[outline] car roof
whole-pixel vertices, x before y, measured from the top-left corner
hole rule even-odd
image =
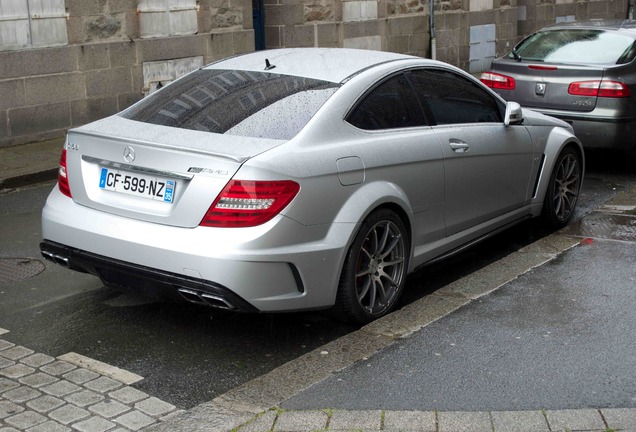
[[[417,57],[395,53],[366,50],[339,48],[291,48],[287,49],[265,50],[236,56],[207,65],[205,69],[218,69],[239,70],[259,72],[267,71],[278,74],[299,76],[337,83],[341,83],[348,78],[376,65],[391,62],[403,60],[411,60]]]
[[[590,20],[588,21],[584,21],[564,22],[551,25],[543,28],[542,30],[567,29],[572,28],[593,29],[616,30],[627,30],[636,35],[636,20]]]

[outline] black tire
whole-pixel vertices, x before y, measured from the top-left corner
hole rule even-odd
[[[337,317],[346,321],[362,324],[370,322],[391,312],[397,304],[403,290],[407,274],[410,251],[410,243],[404,223],[395,213],[387,209],[379,209],[372,213],[362,224],[356,237],[347,254],[341,276],[335,305],[332,311]]]
[[[582,164],[580,155],[573,148],[569,147],[563,150],[559,155],[550,177],[549,182],[544,201],[542,212],[542,218],[547,225],[552,228],[560,228],[568,224],[574,214],[580,190],[582,177]]]

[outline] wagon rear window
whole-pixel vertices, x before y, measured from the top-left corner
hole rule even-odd
[[[290,139],[300,131],[317,111],[338,88],[337,84],[314,79],[268,73],[230,70],[209,70],[203,69],[194,72],[178,80],[146,98],[121,114],[124,118],[153,124],[225,134],[276,139]]]

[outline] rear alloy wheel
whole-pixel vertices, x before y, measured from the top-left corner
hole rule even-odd
[[[371,214],[363,223],[347,255],[341,277],[335,309],[336,313],[347,320],[359,323],[367,323],[391,312],[397,303],[404,287],[408,266],[409,242],[404,224],[398,216],[389,210],[381,209]]]
[[[582,170],[581,161],[576,151],[571,148],[566,148],[558,157],[557,162],[551,175],[543,206],[543,216],[547,223],[553,227],[559,228],[565,226],[571,219],[575,210],[580,190]]]

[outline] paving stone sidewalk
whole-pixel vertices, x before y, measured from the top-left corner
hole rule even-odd
[[[288,432],[313,431],[360,431],[465,432],[537,432],[596,431],[600,432],[619,431],[636,432],[636,409],[582,409],[581,410],[492,412],[435,412],[413,411],[355,411],[331,410],[293,411],[271,410],[234,430],[241,432],[283,431]]]
[[[32,350],[22,346],[18,346],[4,339],[0,339],[0,432],[72,432],[113,432],[136,431],[168,419],[181,412],[175,406],[160,400],[108,376]]]
[[[178,425],[180,416],[187,416],[186,412],[108,376],[0,339],[0,432],[116,432],[150,430],[167,430]],[[221,430],[243,432],[264,432],[269,431],[292,432],[329,430],[333,431],[504,432],[550,432],[583,431],[604,432],[615,431],[636,432],[636,409],[590,409],[501,412],[452,412],[406,411],[286,410],[272,409],[258,415],[245,417],[245,413],[240,413],[225,427],[195,430]]]

